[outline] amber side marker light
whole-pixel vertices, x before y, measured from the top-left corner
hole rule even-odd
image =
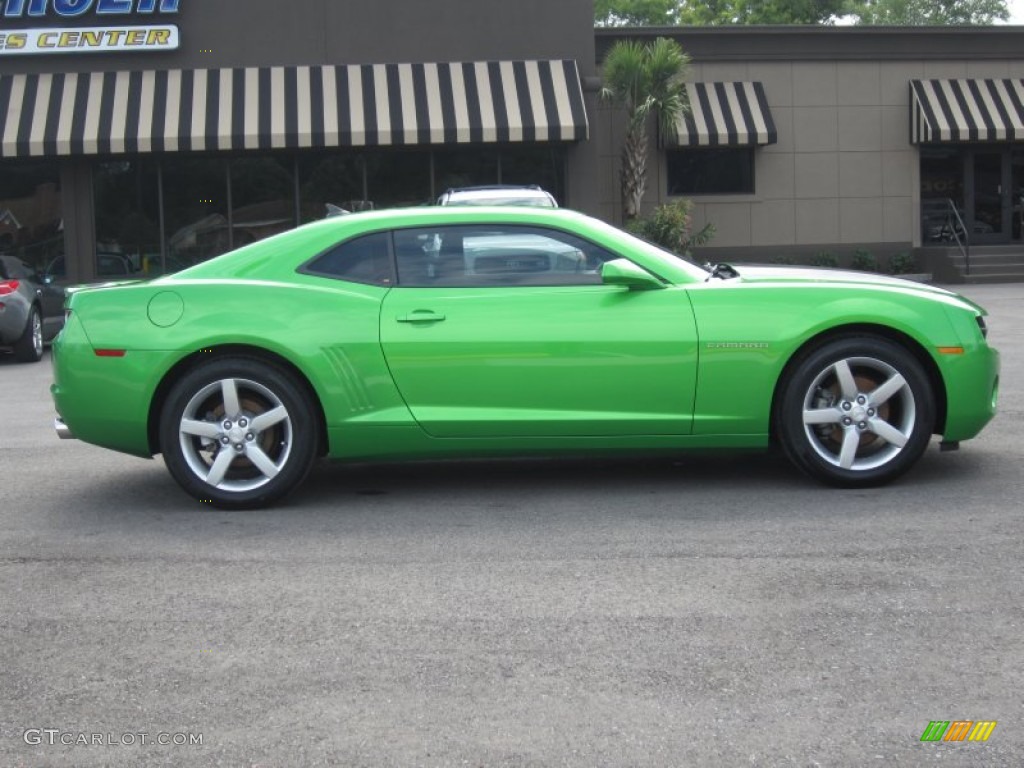
[[[946,346],[944,347],[938,347],[937,349],[940,354],[953,355],[960,355],[964,354],[964,348],[960,346]]]
[[[124,349],[95,349],[94,352],[96,356],[103,357],[122,357],[126,354]]]

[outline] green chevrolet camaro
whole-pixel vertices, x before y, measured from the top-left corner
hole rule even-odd
[[[934,287],[861,273],[766,267],[700,268],[597,220],[574,212],[507,208],[425,208],[350,215],[310,224],[154,281],[79,290],[69,298],[66,325],[53,347],[57,433],[145,458],[161,452],[171,474],[193,497],[226,508],[257,507],[278,499],[299,485],[318,456],[352,460],[781,447],[796,466],[822,481],[839,486],[869,486],[891,481],[913,465],[937,433],[948,448],[976,435],[996,412],[999,357],[986,342],[985,311],[966,299]]]

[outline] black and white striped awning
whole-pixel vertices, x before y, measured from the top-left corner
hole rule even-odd
[[[0,74],[0,157],[56,156],[212,150],[242,150],[318,147],[576,141],[587,138],[588,127],[578,70],[573,60],[394,64],[38,74]]]
[[[665,144],[669,146],[744,146],[773,144],[777,142],[777,131],[769,109],[763,85],[759,82],[712,82],[687,84],[690,108],[689,113],[678,123],[676,133],[665,137]]]
[[[1016,141],[1024,140],[1024,79],[932,79],[911,81],[911,143]]]

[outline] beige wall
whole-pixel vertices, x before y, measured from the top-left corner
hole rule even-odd
[[[691,81],[761,80],[778,132],[778,143],[755,150],[755,191],[754,195],[694,197],[694,223],[698,227],[712,221],[717,231],[709,248],[760,248],[766,255],[785,254],[789,246],[821,246],[821,250],[852,250],[858,245],[891,245],[893,250],[920,244],[918,148],[909,142],[910,99],[909,80],[925,78],[963,78],[1024,77],[1024,61],[820,61],[698,62],[691,66]],[[598,151],[605,170],[600,192],[603,215],[619,220],[618,153],[622,138],[621,119],[605,107],[596,115]],[[664,152],[652,152],[645,209],[667,201]]]

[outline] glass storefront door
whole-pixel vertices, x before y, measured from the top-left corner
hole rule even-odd
[[[1005,244],[1024,241],[1024,146],[1005,145],[967,146],[946,146],[921,147],[921,209],[922,243],[950,243],[962,238],[965,229],[972,244]]]
[[[1008,168],[1009,150],[976,149],[971,151],[971,161],[973,201],[970,211],[973,222],[968,222],[972,229],[972,242],[1007,242],[1009,233],[1007,226],[1009,217],[1005,211],[1009,184],[1005,183],[1004,175]]]
[[[1020,242],[1024,237],[1024,196],[1024,148],[1012,148],[1010,157],[1011,215],[1010,228],[1013,242]]]

